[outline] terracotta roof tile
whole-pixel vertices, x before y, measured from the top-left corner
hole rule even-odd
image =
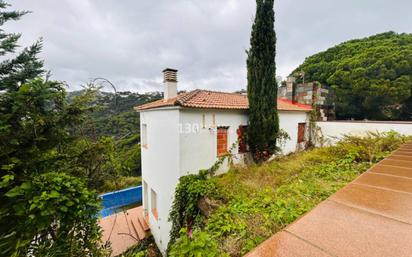
[[[156,108],[172,106],[180,106],[194,108],[224,109],[248,110],[249,105],[247,96],[242,94],[221,92],[202,90],[195,90],[190,92],[180,94],[175,98],[164,101],[163,99],[135,107],[136,110],[146,110]],[[283,99],[278,99],[278,110],[291,111],[310,111],[312,108],[308,105],[293,103],[291,101]]]

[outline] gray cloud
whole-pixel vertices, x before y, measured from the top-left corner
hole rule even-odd
[[[23,33],[21,45],[27,45],[41,37],[45,40],[42,56],[45,60],[46,68],[51,69],[54,79],[67,81],[72,89],[78,89],[80,85],[95,77],[104,77],[112,81],[120,90],[143,91],[161,90],[161,70],[165,67],[179,68],[179,89],[209,88],[214,90],[233,91],[246,87],[246,58],[245,51],[249,46],[250,31],[256,4],[253,0],[175,0],[159,0],[155,1],[141,0],[9,0],[14,9],[29,10],[33,12],[18,22],[7,23],[6,30]],[[392,30],[399,32],[411,32],[412,16],[408,13],[412,8],[412,2],[405,0],[390,1],[382,0],[348,0],[344,1],[330,0],[279,0],[275,2],[276,16],[278,75],[285,77],[308,56],[346,40]]]

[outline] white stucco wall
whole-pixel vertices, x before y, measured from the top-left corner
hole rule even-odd
[[[333,143],[340,139],[344,135],[350,134],[353,135],[365,135],[368,131],[375,132],[388,132],[392,130],[405,135],[412,135],[412,122],[391,122],[369,121],[326,121],[324,122],[317,122],[317,125],[320,129],[323,136],[329,143]]]
[[[232,111],[200,109],[181,109],[180,121],[183,128],[180,137],[180,164],[181,162],[180,173],[182,176],[187,174],[196,173],[201,169],[209,169],[217,160],[217,133],[216,128],[220,126],[228,126],[228,150],[237,140],[237,130],[240,125],[247,125],[247,116],[245,112],[236,110]],[[233,152],[236,156],[238,153],[238,149],[236,146]]]
[[[169,212],[173,199],[175,188],[178,182],[180,161],[179,154],[179,110],[175,108],[173,109],[151,110],[140,113],[140,118],[141,128],[145,123],[147,127],[147,148],[142,147],[142,180],[147,183],[148,188],[144,188],[143,194],[148,193],[147,202],[143,195],[143,205],[149,214],[150,228],[152,233],[159,248],[162,252],[166,251],[171,225],[167,220]],[[156,220],[151,211],[152,208],[151,203],[150,189],[153,189],[157,194],[157,205],[158,219]]]
[[[181,134],[180,137],[180,175],[184,175],[196,173],[201,169],[206,169],[211,167],[217,160],[217,142],[216,127],[223,126],[228,126],[228,149],[238,140],[237,131],[240,125],[248,125],[248,117],[246,111],[232,110],[189,109],[182,109],[180,113]],[[297,150],[298,123],[307,122],[308,118],[308,113],[304,112],[290,111],[280,111],[279,116],[280,128],[286,131],[289,135],[291,139],[286,141],[282,149],[282,153],[286,154]],[[238,154],[238,149],[236,146],[232,152],[234,155],[234,162],[241,160],[243,156]],[[222,168],[224,172],[226,167]]]
[[[282,147],[282,153],[287,154],[296,151],[298,146],[297,142],[298,136],[298,123],[309,123],[309,112],[291,111],[279,111],[279,124],[280,128],[287,132],[291,140],[287,140]]]

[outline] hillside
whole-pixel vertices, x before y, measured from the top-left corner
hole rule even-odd
[[[93,108],[91,112],[88,112],[88,118],[81,132],[89,139],[90,148],[96,151],[96,167],[101,167],[97,178],[93,181],[99,181],[95,187],[100,192],[106,192],[120,189],[140,184],[141,167],[140,142],[140,126],[139,115],[132,107],[162,98],[162,93],[156,92],[143,94],[128,92],[118,92],[116,96],[112,93],[98,91],[92,103]],[[68,93],[68,99],[81,95],[84,91],[76,91]]]
[[[138,134],[140,129],[138,112],[137,114],[133,109],[133,107],[149,102],[160,99],[163,95],[159,92],[155,92],[143,94],[135,93],[127,91],[123,92],[118,92],[116,96],[112,93],[99,91],[96,96],[95,103],[94,103],[96,107],[94,111],[91,115],[93,120],[93,132],[98,136],[113,136],[116,138],[128,137],[134,134]],[[68,94],[69,99],[76,95],[78,95],[83,91],[75,91]]]
[[[370,134],[363,138],[351,136],[346,137],[335,146],[317,148],[280,157],[268,163],[243,167],[234,167],[227,173],[220,176],[208,177],[203,174],[181,177],[176,192],[171,216],[174,225],[171,235],[173,239],[169,256],[187,256],[180,253],[194,253],[190,256],[242,256],[269,237],[297,219],[361,174],[375,163],[381,160],[409,139],[396,133]]]
[[[353,118],[358,119],[393,120],[412,120],[412,34],[398,34],[394,32],[388,32],[361,39],[350,40],[307,58],[292,74],[305,71],[305,81],[318,81],[333,88],[336,96],[336,113],[338,119],[348,119]]]

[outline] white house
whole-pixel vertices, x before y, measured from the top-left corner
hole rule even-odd
[[[140,114],[141,131],[143,196],[143,207],[149,220],[151,231],[160,250],[165,253],[168,244],[171,225],[167,220],[173,199],[174,193],[179,177],[192,173],[196,173],[201,169],[208,169],[215,163],[219,156],[227,152],[238,140],[248,122],[248,100],[247,95],[199,90],[177,94],[177,70],[164,69],[164,99],[142,105],[135,108]],[[280,122],[280,127],[288,133],[290,137],[282,149],[285,154],[296,150],[299,144],[305,140],[305,125],[308,121],[310,106],[293,103],[289,101],[279,99],[277,104]],[[242,141],[233,148],[234,158],[241,162],[246,148]]]

